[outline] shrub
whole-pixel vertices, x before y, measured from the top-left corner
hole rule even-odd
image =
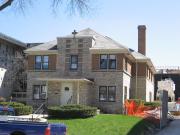
[[[17,107],[26,106],[24,104],[16,102],[0,102],[0,105],[5,106]]]
[[[137,106],[144,104],[144,100],[138,99],[128,99],[128,102],[134,101],[135,102]]]
[[[27,115],[32,113],[33,109],[31,106],[28,106],[21,103],[15,102],[0,102],[0,105],[3,106],[8,106],[13,107],[15,111],[15,115]]]
[[[144,105],[150,107],[159,107],[160,106],[160,102],[159,101],[156,101],[152,102],[145,102]]]
[[[63,106],[56,106],[48,107],[48,113],[50,117],[61,118],[85,118],[95,116],[97,112],[97,108],[96,107],[92,107],[83,105],[65,105]]]
[[[0,96],[0,102],[5,102],[7,100],[5,98]]]
[[[17,116],[21,115],[25,115],[32,114],[33,110],[32,112],[33,109],[32,106],[29,106],[25,105],[27,106],[15,107],[14,106],[15,112],[15,113]]]

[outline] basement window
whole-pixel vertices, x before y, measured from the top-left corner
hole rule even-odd
[[[47,98],[47,86],[45,85],[34,85],[33,94],[33,99],[37,100],[41,100],[39,99],[44,100]]]
[[[99,89],[99,101],[110,102],[115,102],[116,92],[116,87],[114,86],[100,86]]]

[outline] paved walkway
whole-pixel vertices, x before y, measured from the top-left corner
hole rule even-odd
[[[171,122],[168,126],[158,133],[155,135],[180,135],[180,116],[178,117],[176,117],[174,121]]]

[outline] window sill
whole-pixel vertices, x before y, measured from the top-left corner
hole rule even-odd
[[[78,71],[78,69],[69,69],[69,71],[74,71],[72,72],[77,71]]]
[[[106,103],[113,103],[117,101],[103,101],[99,100],[99,102]]]
[[[96,70],[92,70],[92,72],[122,72],[122,70],[114,69],[100,69]]]
[[[55,72],[57,70],[28,70],[28,72]]]
[[[33,99],[33,101],[44,101],[48,99],[46,99]]]

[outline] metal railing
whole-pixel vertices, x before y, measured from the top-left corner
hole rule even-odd
[[[72,95],[67,102],[67,104],[71,104],[72,102]]]

